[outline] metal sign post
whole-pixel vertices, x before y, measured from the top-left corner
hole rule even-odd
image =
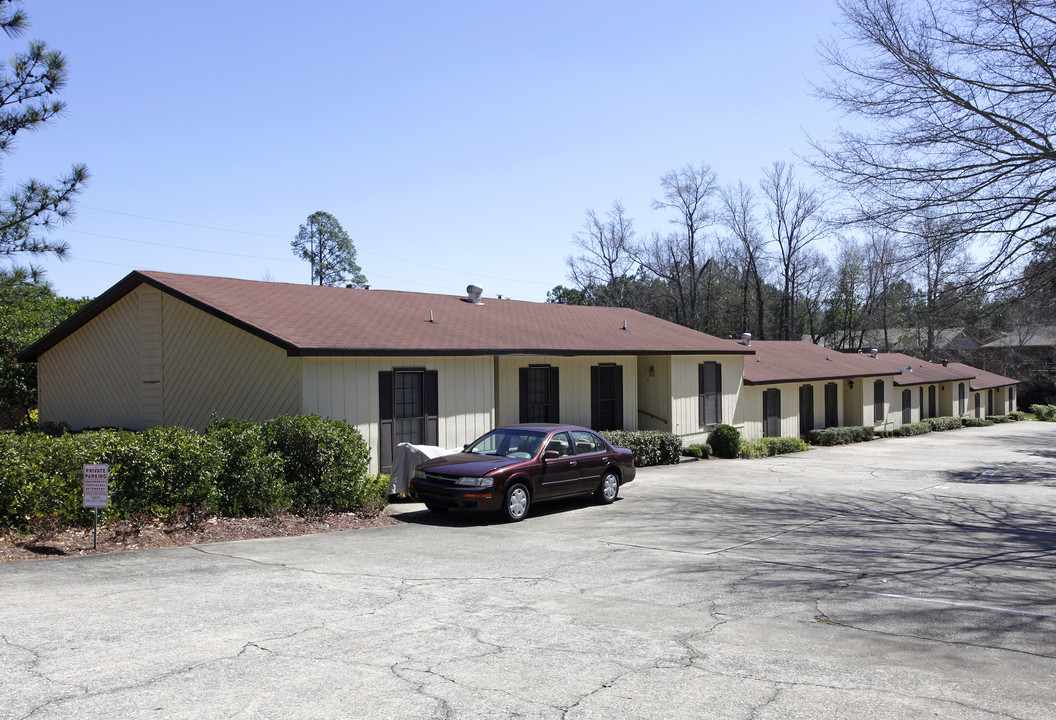
[[[93,549],[97,549],[98,511],[100,507],[104,508],[108,507],[108,480],[109,464],[83,464],[83,507],[93,507],[94,520],[93,533]]]

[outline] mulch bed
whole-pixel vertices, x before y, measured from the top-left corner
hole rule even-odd
[[[265,518],[210,518],[193,527],[168,524],[161,520],[153,520],[136,529],[123,524],[99,528],[97,549],[93,549],[93,527],[64,528],[35,534],[19,534],[0,531],[0,562],[49,559],[183,546],[259,538],[283,537],[393,525],[400,522],[385,513],[353,513],[328,514],[309,518],[291,514]]]

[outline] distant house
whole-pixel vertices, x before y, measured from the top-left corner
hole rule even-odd
[[[754,351],[733,341],[716,338],[632,310],[482,299],[476,287],[463,296],[312,286],[136,270],[23,353],[19,360],[38,362],[40,421],[64,422],[75,428],[110,426],[141,429],[164,424],[202,428],[213,415],[263,420],[283,414],[317,414],[347,421],[360,431],[372,449],[372,471],[388,470],[399,442],[458,447],[496,426],[520,422],[568,422],[600,429],[657,429],[675,433],[688,442],[703,440],[713,424],[733,419],[741,389],[744,361]]]

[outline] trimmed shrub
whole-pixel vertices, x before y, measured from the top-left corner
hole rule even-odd
[[[265,422],[262,427],[266,451],[281,455],[285,481],[294,507],[300,510],[313,512],[328,509],[339,512],[347,512],[355,509],[364,502],[372,502],[377,483],[368,478],[366,473],[369,460],[369,450],[360,433],[346,423],[312,415],[308,416],[283,416]]]
[[[929,417],[923,421],[931,425],[931,432],[940,433],[947,430],[956,430],[964,427],[964,422],[958,417],[946,415],[942,417]]]
[[[995,422],[989,417],[985,418],[965,417],[961,419],[963,427],[979,427],[992,426]]]
[[[810,448],[802,439],[794,437],[767,437],[756,440],[742,442],[740,448],[740,458],[760,458],[805,451]]]
[[[708,459],[712,454],[711,446],[707,444],[694,444],[682,448],[681,453],[683,457],[694,457],[700,459]]]
[[[1025,420],[1025,413],[1021,411],[1015,410],[1011,412],[1006,416],[1012,421],[1021,421]]]
[[[1033,404],[1029,408],[1031,413],[1035,415],[1038,420],[1045,421],[1056,421],[1056,405],[1051,405]]]
[[[741,441],[741,435],[739,430],[731,425],[725,424],[717,424],[710,432],[708,438],[708,443],[711,447],[715,456],[722,458],[734,458],[739,457]]]
[[[870,441],[874,439],[875,433],[873,427],[863,426],[848,426],[844,427],[832,427],[809,431],[807,435],[807,442],[813,445],[828,446]]]
[[[641,467],[676,464],[679,459],[681,451],[681,444],[678,438],[671,433],[659,431],[604,431],[599,433],[613,445],[629,449],[634,453],[634,466]]]
[[[944,416],[935,418],[929,418],[923,421],[931,425],[932,431],[938,432],[950,430],[959,428],[963,426],[963,422],[962,418],[950,416]]]
[[[890,437],[900,437],[915,436],[930,433],[932,432],[932,426],[926,421],[905,424],[887,433]]]
[[[348,424],[314,417],[284,417],[263,425],[249,421],[215,420],[202,435],[180,427],[158,427],[142,432],[109,429],[51,436],[38,432],[0,434],[0,526],[21,529],[40,525],[42,519],[68,525],[89,523],[92,511],[82,508],[82,465],[90,462],[110,464],[110,506],[99,513],[105,522],[158,515],[193,526],[215,510],[228,515],[263,513],[288,506],[298,511],[376,509],[383,507],[388,478],[366,476],[369,452],[360,434]]]
[[[987,415],[984,419],[991,421],[991,424],[997,424],[1010,422],[1011,418],[1007,415]]]
[[[292,504],[291,493],[286,484],[282,457],[276,452],[267,452],[261,424],[251,421],[227,419],[213,419],[205,429],[205,434],[216,444],[224,461],[217,475],[217,510],[224,516],[250,516],[287,508]]]

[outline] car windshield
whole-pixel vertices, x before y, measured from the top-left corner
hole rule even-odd
[[[533,431],[513,429],[498,429],[480,438],[467,448],[467,452],[477,454],[509,457],[514,458],[529,458],[535,456],[545,437],[545,433]]]

